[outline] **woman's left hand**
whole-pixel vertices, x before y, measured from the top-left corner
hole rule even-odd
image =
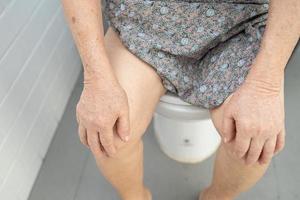
[[[268,87],[265,82],[251,79],[247,79],[234,94],[226,106],[224,112],[223,121],[221,131],[224,141],[227,146],[233,154],[239,158],[244,160],[247,164],[253,164],[257,162],[261,164],[268,163],[274,154],[282,150],[285,140],[285,119],[283,93],[283,83],[281,88],[276,89]]]

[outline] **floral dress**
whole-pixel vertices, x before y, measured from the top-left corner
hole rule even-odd
[[[268,14],[269,0],[106,0],[104,10],[104,16],[110,26],[118,33],[121,40],[128,50],[154,68],[161,79],[164,87],[170,92],[176,94],[182,100],[188,103],[210,109],[221,105],[229,95],[235,91],[244,81],[254,59],[258,52],[266,24]]]

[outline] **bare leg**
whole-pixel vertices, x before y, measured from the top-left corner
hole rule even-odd
[[[142,137],[152,118],[153,113],[160,98],[166,91],[161,82],[161,80],[153,68],[138,58],[126,49],[121,42],[118,36],[111,27],[110,27],[106,33],[105,38],[105,45],[109,58],[118,80],[128,96],[131,133],[131,138],[129,142],[125,143],[115,134],[114,139],[117,149],[117,155],[113,158],[94,156],[98,167],[100,171],[104,176],[112,185],[117,191],[120,196],[123,200],[145,200],[151,199],[151,192],[144,186],[143,179],[143,146]]]
[[[231,154],[226,146],[222,141],[220,148],[218,149],[214,169],[214,174],[213,179],[211,185],[202,192],[199,199],[204,200],[227,200],[233,199],[241,193],[248,190],[263,176],[270,163],[262,165],[261,164],[247,165],[244,164],[241,159],[238,159]],[[224,110],[224,106],[230,99],[233,94],[231,94],[221,106],[217,108],[210,111],[213,122],[216,128],[221,127],[222,116]],[[284,92],[282,88],[281,95],[284,99]]]

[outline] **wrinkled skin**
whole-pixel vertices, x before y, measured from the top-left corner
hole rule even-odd
[[[77,119],[79,126],[79,134],[81,142],[86,146],[90,148],[93,153],[97,155],[104,153],[108,156],[114,156],[117,150],[114,141],[114,127],[116,125],[117,133],[123,141],[128,141],[129,137],[129,114],[128,101],[126,93],[117,81],[104,81],[93,78],[89,81],[85,80],[84,87],[79,101],[76,108]]]
[[[284,104],[282,96],[280,94],[280,89],[272,89],[269,87],[265,86],[265,83],[259,81],[248,79],[242,85],[234,94],[226,106],[224,112],[223,123],[220,131],[222,134],[227,147],[234,156],[244,159],[246,164],[253,164],[258,161],[260,163],[268,163],[271,159],[273,155],[283,148],[285,131],[284,116]]]

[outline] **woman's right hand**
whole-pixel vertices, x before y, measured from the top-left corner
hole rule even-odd
[[[94,155],[99,155],[101,151],[105,151],[107,156],[113,156],[116,152],[116,148],[114,142],[114,134],[113,129],[116,124],[117,133],[124,142],[128,141],[130,132],[129,113],[128,99],[126,93],[117,81],[112,79],[108,80],[105,80],[97,78],[93,78],[84,80],[84,87],[81,96],[76,108],[76,115],[79,126],[79,131],[80,141],[92,151]]]
[[[100,1],[70,0],[62,0],[64,11],[66,17],[83,64],[84,70],[84,87],[79,101],[76,108],[76,115],[79,126],[79,132],[81,142],[87,146],[92,150],[93,154],[97,154],[101,153],[101,143],[109,156],[113,155],[116,149],[120,147],[120,141],[126,141],[126,136],[129,136],[129,117],[128,100],[125,92],[112,72],[106,52],[104,42],[104,29],[101,8],[102,6]],[[118,140],[118,135],[123,140]],[[117,134],[114,134],[116,128]],[[115,145],[113,139],[115,139]]]

